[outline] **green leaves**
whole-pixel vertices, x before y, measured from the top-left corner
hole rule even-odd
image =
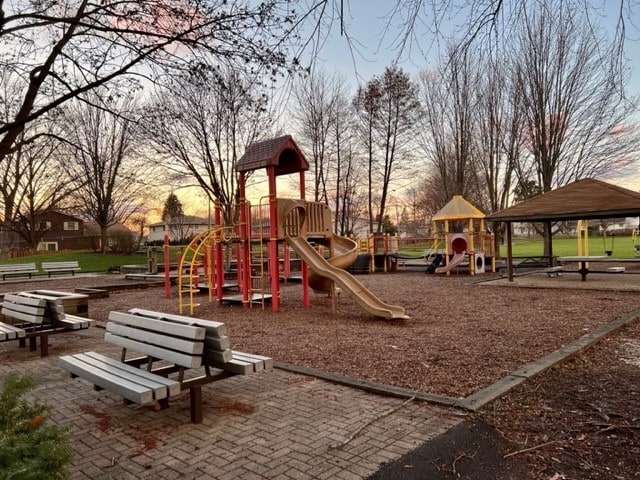
[[[52,411],[49,406],[36,400],[28,401],[22,397],[36,386],[34,379],[27,375],[20,376],[11,372],[5,377],[3,390],[0,394],[0,480],[9,479],[16,480],[39,479],[64,479],[68,477],[67,465],[72,461],[72,450],[68,440],[68,429],[53,425],[46,425]]]

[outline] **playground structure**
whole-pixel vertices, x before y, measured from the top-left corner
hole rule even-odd
[[[385,318],[407,318],[402,307],[386,304],[370,292],[354,277],[345,270],[357,257],[357,241],[333,234],[331,210],[323,203],[306,201],[304,172],[309,169],[308,163],[290,135],[251,144],[236,166],[239,177],[239,203],[234,210],[235,225],[223,225],[221,204],[214,207],[214,224],[210,230],[195,237],[183,253],[178,270],[179,305],[181,313],[188,305],[191,315],[197,305],[195,295],[203,286],[209,291],[209,300],[241,302],[245,308],[270,301],[274,312],[280,309],[280,278],[289,276],[291,249],[301,258],[300,272],[303,292],[303,306],[310,307],[309,289],[334,296],[336,285],[351,296],[360,306],[373,315]],[[268,194],[256,206],[249,203],[246,196],[246,177],[247,173],[262,168],[266,169],[268,180]],[[278,198],[276,192],[276,177],[295,173],[299,174],[300,198]],[[228,266],[231,255],[235,258],[236,282],[231,282]],[[229,288],[238,288],[238,295],[226,295]]]
[[[467,201],[460,195],[456,195],[437,213],[432,217],[435,238],[433,251],[434,257],[433,272],[439,274],[446,273],[447,275],[463,266],[468,259],[468,271],[471,276],[489,271],[495,272],[495,263],[494,238],[492,233],[486,232],[484,222],[485,214]],[[443,266],[435,265],[440,254],[445,262]],[[461,232],[452,232],[451,228],[455,222]],[[445,249],[439,248],[442,243]],[[491,266],[486,266],[489,261]]]

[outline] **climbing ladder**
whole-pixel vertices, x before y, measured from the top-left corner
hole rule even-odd
[[[251,307],[254,304],[260,304],[263,309],[267,300],[271,298],[271,286],[269,278],[267,245],[265,241],[269,233],[268,203],[263,203],[269,198],[263,198],[258,206],[251,209],[250,221],[251,223],[249,244],[250,280],[249,303]]]

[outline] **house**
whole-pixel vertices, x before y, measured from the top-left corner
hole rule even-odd
[[[164,236],[167,235],[170,241],[191,238],[196,235],[211,229],[211,223],[210,218],[186,215],[173,218],[168,221],[157,222],[149,225],[148,241],[164,241]]]
[[[90,238],[86,238],[84,221],[77,217],[53,210],[49,210],[42,213],[36,217],[36,229],[45,231],[38,245],[37,250],[44,250],[53,251],[64,250],[85,250],[93,248]]]

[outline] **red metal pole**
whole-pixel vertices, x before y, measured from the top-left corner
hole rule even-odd
[[[224,278],[223,259],[223,249],[222,242],[220,241],[222,234],[219,229],[216,237],[218,240],[215,245],[215,279],[216,297],[219,304],[222,303]],[[215,223],[218,228],[222,227],[221,214],[221,208],[219,202],[216,202],[214,207]]]
[[[272,311],[279,312],[279,264],[278,255],[277,212],[276,189],[275,166],[268,166],[267,169],[269,188],[269,206],[270,226],[268,250],[268,256],[269,270],[271,278],[272,306]]]
[[[242,287],[243,303],[243,307],[249,308],[250,304],[250,276],[249,247],[250,227],[248,223],[250,220],[250,216],[247,211],[247,206],[245,188],[245,180],[244,173],[241,173],[239,182],[240,204],[240,245],[238,259],[238,273]]]
[[[164,235],[164,247],[163,245],[164,252],[164,266],[165,264],[164,272],[165,294],[165,298],[171,298],[171,290],[170,273],[169,262],[170,254],[169,250],[170,248],[168,235]]]
[[[310,300],[308,280],[308,267],[303,260],[301,263],[301,271],[303,294],[303,306],[306,308],[310,307]],[[300,174],[300,198],[304,201],[306,196],[305,187],[305,175],[303,170]],[[300,228],[303,229],[307,225],[301,225]]]

